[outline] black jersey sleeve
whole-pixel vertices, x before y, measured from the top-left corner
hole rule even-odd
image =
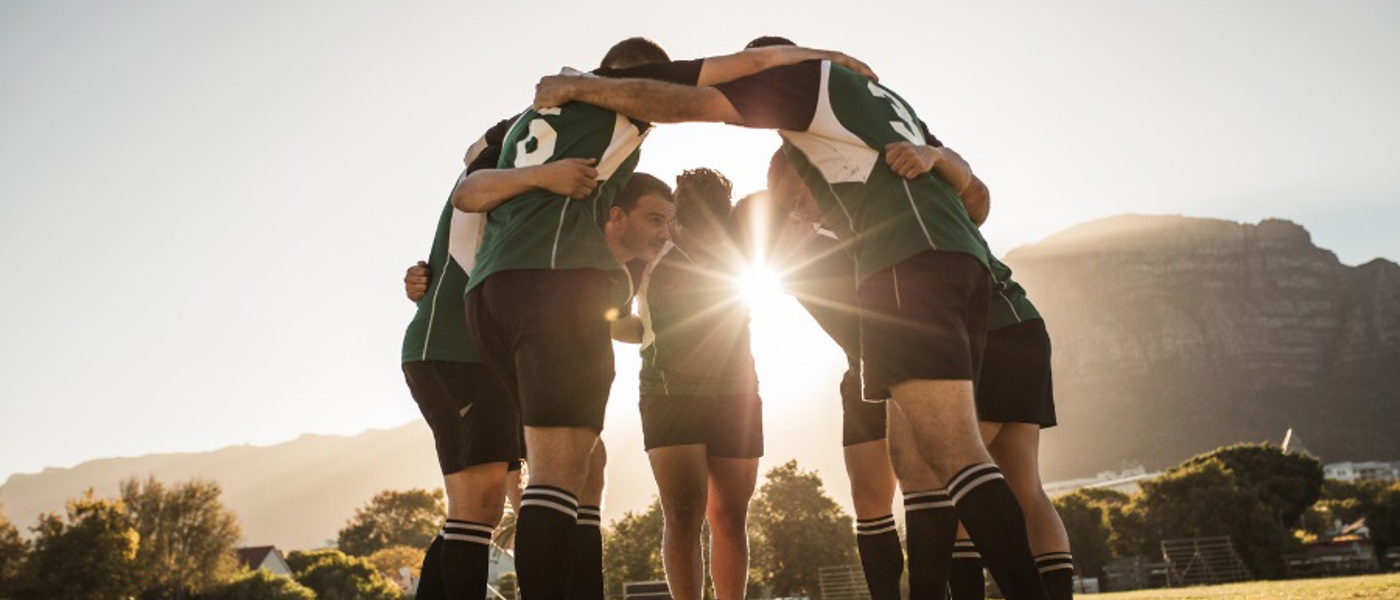
[[[602,68],[592,71],[596,75],[613,78],[640,78],[657,80],[677,84],[693,86],[697,84],[704,60],[700,59],[657,63],[650,63],[622,69]]]
[[[945,146],[930,130],[927,124],[921,119],[918,120],[926,141],[926,145],[937,148]]]
[[[520,115],[517,115],[499,122],[486,131],[483,137],[486,143],[486,147],[467,167],[468,174],[480,169],[493,169],[497,167],[505,137],[511,126]]]
[[[743,78],[713,86],[723,93],[744,118],[744,127],[796,131],[806,131],[814,118],[821,89],[821,61],[807,61],[798,64],[772,68]]]

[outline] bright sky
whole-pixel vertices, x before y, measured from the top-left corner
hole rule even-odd
[[[680,59],[734,51],[757,34],[781,34],[808,45],[841,49],[866,61],[989,183],[996,203],[986,234],[999,253],[1083,221],[1124,212],[1185,214],[1251,221],[1278,216],[1302,223],[1348,264],[1400,256],[1400,149],[1400,2],[1160,1],[770,3],[724,0],[679,6],[656,2],[501,2],[12,0],[0,4],[0,271],[0,477],[97,458],[280,442],[308,432],[350,434],[418,419],[397,365],[402,330],[413,312],[399,285],[404,267],[427,254],[437,216],[466,146],[491,124],[528,104],[536,78],[567,65],[591,69],[613,41],[647,34]],[[775,135],[713,126],[668,126],[648,140],[640,168],[668,179],[685,167],[711,166],[731,175],[740,193],[759,189]],[[840,366],[833,348],[784,356],[771,340],[788,335],[822,345],[809,322],[763,310],[754,327],[776,334],[756,345],[769,403],[789,403],[804,363]],[[635,398],[614,399],[614,411],[635,412]]]

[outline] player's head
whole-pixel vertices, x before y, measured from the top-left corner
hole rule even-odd
[[[614,44],[605,55],[600,64],[602,68],[622,69],[650,63],[669,62],[670,58],[666,51],[657,43],[650,39],[642,37],[631,37]]]
[[[676,212],[675,198],[669,186],[654,176],[639,172],[633,174],[627,185],[619,191],[610,210],[609,220],[604,230],[610,246],[622,261],[640,259],[649,261],[655,258],[670,238],[671,222]]]
[[[683,235],[693,238],[699,242],[717,242],[723,240],[731,208],[732,184],[721,172],[707,168],[698,168],[685,171],[677,176],[675,194],[677,206],[676,222]]]
[[[795,42],[787,38],[778,36],[761,36],[749,42],[744,49],[748,49],[775,46],[796,46]]]
[[[768,189],[767,210],[756,213],[775,221],[766,228],[777,232],[773,244],[775,254],[782,256],[797,253],[811,238],[815,231],[815,226],[821,219],[820,209],[811,191],[793,166],[791,160],[783,149],[779,149],[771,156],[768,174]]]

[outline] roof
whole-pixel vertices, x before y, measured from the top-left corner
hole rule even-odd
[[[266,559],[268,555],[276,552],[275,546],[259,546],[257,547],[250,547],[240,548],[236,550],[238,559],[240,564],[250,569],[258,569]]]

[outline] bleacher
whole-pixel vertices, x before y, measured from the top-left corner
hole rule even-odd
[[[1161,542],[1162,553],[1167,566],[1167,586],[1177,587],[1247,581],[1254,578],[1234,548],[1229,536],[1214,537],[1165,540]]]
[[[847,566],[825,567],[819,569],[818,574],[822,600],[872,600],[861,567],[854,565]]]

